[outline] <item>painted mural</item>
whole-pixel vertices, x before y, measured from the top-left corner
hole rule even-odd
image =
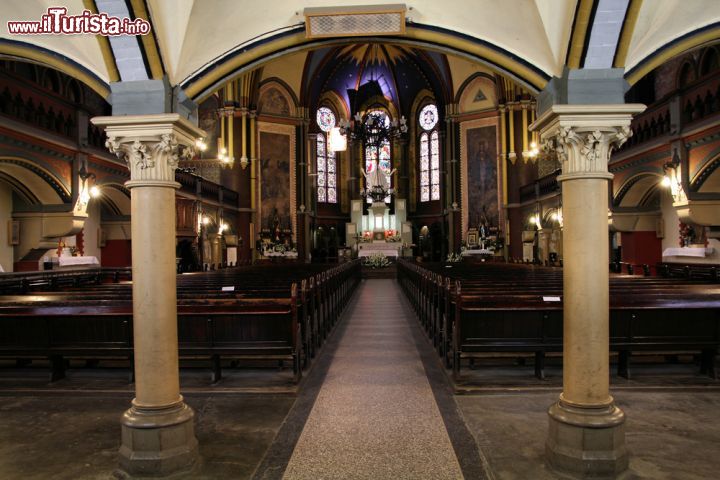
[[[290,115],[290,107],[286,99],[279,90],[275,88],[271,88],[264,92],[259,103],[259,109],[260,113],[265,114],[278,115],[285,116]]]
[[[468,228],[477,228],[484,222],[489,226],[498,226],[498,211],[497,160],[496,126],[483,126],[485,127],[467,129],[467,142]]]
[[[261,216],[262,228],[272,228],[275,222],[279,219],[281,229],[292,229],[292,220],[290,214],[290,139],[289,135],[267,132],[260,132],[261,157],[260,161],[261,177]]]

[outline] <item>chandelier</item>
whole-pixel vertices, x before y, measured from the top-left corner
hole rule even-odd
[[[406,133],[408,129],[405,117],[401,116],[400,120],[390,121],[388,116],[383,112],[375,111],[367,114],[364,118],[357,112],[350,123],[344,119],[339,122],[339,133],[355,142],[361,142],[365,149],[374,152],[373,163],[370,173],[363,170],[366,180],[365,188],[360,191],[361,196],[368,198],[375,202],[383,202],[388,195],[392,194],[393,190],[390,186],[390,177],[394,171],[381,171],[379,164],[380,150],[384,142],[400,138]]]

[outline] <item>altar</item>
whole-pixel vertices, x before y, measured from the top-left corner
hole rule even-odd
[[[57,258],[59,267],[65,267],[83,265],[98,265],[100,264],[96,256],[61,256]]]
[[[401,244],[398,242],[375,242],[371,243],[362,243],[358,244],[358,257],[368,257],[379,253],[384,255],[387,257],[394,257],[396,258],[400,256],[400,252]]]

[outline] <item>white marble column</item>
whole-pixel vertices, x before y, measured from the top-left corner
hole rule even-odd
[[[607,171],[610,152],[624,143],[631,134],[629,127],[633,115],[645,109],[644,105],[628,104],[612,105],[554,105],[532,125],[532,129],[539,130],[545,150],[557,154],[562,166],[562,173],[558,178],[562,185],[563,205],[564,311],[563,390],[558,401],[549,408],[549,432],[546,447],[548,462],[556,469],[582,475],[598,476],[618,474],[627,468],[628,462],[624,431],[625,414],[615,405],[609,390],[609,272],[608,227],[608,182],[613,176]]]
[[[206,135],[178,114],[155,114],[106,117],[97,117],[91,120],[96,125],[105,127],[108,139],[106,145],[110,151],[126,162],[130,172],[130,181],[125,182],[131,193],[134,352],[136,391],[131,408],[122,416],[122,442],[120,452],[120,467],[131,475],[165,475],[192,467],[197,455],[197,441],[194,434],[193,411],[184,403],[179,391],[175,247],[175,191],[180,185],[174,180],[178,160],[192,158],[195,140]]]

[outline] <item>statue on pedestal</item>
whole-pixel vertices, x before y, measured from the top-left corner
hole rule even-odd
[[[363,174],[365,178],[366,186],[366,195],[371,197],[373,202],[384,201],[384,197],[392,193],[392,189],[390,187],[391,181],[391,177],[397,169],[394,169],[388,172],[379,167],[376,159],[372,159],[368,171],[363,170]]]

